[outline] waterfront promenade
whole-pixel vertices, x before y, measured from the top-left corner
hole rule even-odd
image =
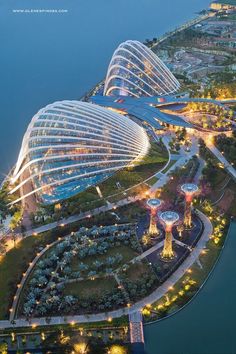
[[[235,353],[236,344],[235,331],[235,327],[236,309],[235,305],[236,291],[236,269],[235,265],[236,233],[236,223],[233,219],[230,224],[224,244],[216,262],[202,285],[201,289],[193,299],[177,313],[169,316],[162,320],[145,324],[144,328],[145,340],[145,347],[147,354],[178,353],[198,354],[203,353],[221,354],[231,354]],[[181,340],[183,332],[186,340]]]
[[[206,14],[199,16],[183,24],[172,31],[166,33],[162,36],[158,38],[158,40],[150,47],[153,49],[155,49],[158,45],[166,40],[171,37],[178,33],[191,27],[203,21],[209,19],[207,18],[215,16],[215,13],[206,13]]]

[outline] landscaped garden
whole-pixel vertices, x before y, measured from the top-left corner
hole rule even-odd
[[[142,237],[140,238],[136,232],[136,224],[123,224],[98,227],[94,226],[90,228],[82,227],[64,238],[60,238],[47,247],[45,251],[32,268],[30,273],[20,287],[21,289],[20,297],[14,305],[16,318],[23,317],[29,318],[57,316],[59,312],[62,316],[105,312],[117,309],[122,309],[144,298],[153,291],[171,275],[189,254],[188,245],[184,245],[185,237],[181,238],[182,245],[173,244],[175,256],[170,262],[163,262],[160,255],[161,243],[159,249],[146,256],[142,256],[143,250]],[[194,220],[194,228],[188,236],[190,244],[193,248],[201,233],[201,222],[198,227],[198,219]],[[155,244],[163,241],[163,237],[156,237],[154,244],[150,243],[145,249],[146,251]],[[188,173],[192,171],[194,164],[190,163],[187,169]],[[186,175],[182,173],[182,178]]]
[[[228,217],[231,216],[236,216],[235,202],[236,198],[236,185],[234,181],[231,177],[225,170],[212,153],[206,147],[205,143],[200,139],[200,153],[206,162],[206,164],[203,170],[203,188],[209,202],[211,205],[218,207],[218,209]],[[230,151],[232,145],[228,142],[227,146],[225,151]],[[230,157],[225,152],[226,158]],[[232,138],[226,138],[226,141],[230,140]],[[220,148],[223,148],[227,145],[225,144]],[[221,139],[221,134],[218,138]],[[225,141],[225,138],[222,139]]]
[[[17,285],[20,281],[23,273],[25,273],[29,264],[40,250],[46,247],[46,245],[51,243],[61,237],[69,234],[78,230],[78,228],[83,226],[90,229],[94,225],[100,226],[103,225],[111,225],[117,223],[123,223],[136,222],[137,218],[141,217],[145,211],[139,203],[131,203],[130,205],[126,205],[117,209],[116,211],[120,217],[120,221],[116,221],[116,217],[109,212],[105,212],[95,216],[70,224],[67,226],[59,226],[53,230],[29,237],[25,238],[6,254],[0,258],[0,277],[1,281],[0,302],[0,319],[7,319],[9,316],[9,312],[15,293],[17,289]]]
[[[27,317],[33,316],[56,315],[59,310],[61,314],[92,313],[126,306],[129,299],[130,301],[136,300],[137,292],[129,297],[129,290],[133,290],[129,280],[129,262],[132,260],[135,264],[135,259],[142,251],[135,234],[135,227],[131,225],[118,225],[100,228],[94,227],[88,230],[84,228],[49,247],[47,252],[39,259],[24,286],[18,308],[18,316],[22,313]],[[143,279],[132,279],[142,285],[142,294],[147,294],[153,283],[150,279],[150,272],[147,272],[148,266],[143,265]],[[145,282],[149,279],[149,283]],[[124,283],[124,286],[119,286]]]
[[[227,174],[223,169],[219,167],[215,158],[206,147],[203,141],[200,140],[200,154],[206,161],[206,165],[203,171],[203,177],[201,185],[202,189],[202,195],[198,200],[194,202],[194,206],[205,214],[210,220],[213,226],[213,231],[211,236],[205,247],[202,251],[198,259],[177,282],[166,294],[157,301],[151,305],[146,306],[143,311],[144,318],[147,322],[161,319],[174,313],[179,310],[195,296],[206,280],[218,259],[225,241],[229,225],[230,217],[233,213],[233,209],[230,205],[234,206],[235,196],[235,183],[232,181],[226,185],[231,191],[232,197],[227,207],[224,211],[220,202],[215,204],[211,202],[215,199],[215,195],[227,181]]]
[[[103,321],[95,323],[86,323],[82,325],[80,324],[53,326],[55,325],[40,327],[30,328],[22,328],[18,331],[17,329],[8,331],[4,331],[4,336],[1,336],[0,341],[0,354],[7,354],[8,350],[15,351],[20,354],[26,351],[29,346],[32,351],[46,351],[50,350],[50,353],[63,354],[75,352],[79,354],[83,354],[85,349],[92,354],[102,354],[106,353],[115,354],[127,354],[131,353],[129,339],[128,322],[125,323],[124,318],[121,320]]]
[[[217,210],[212,208],[211,209],[208,204],[202,206],[202,210],[209,216],[213,223],[214,230],[211,238],[207,243],[205,248],[201,253],[198,259],[177,282],[172,288],[171,286],[167,293],[157,301],[151,305],[149,305],[143,309],[144,320],[147,322],[158,320],[173,314],[189,302],[198,292],[206,280],[218,259],[227,234],[228,226],[229,225],[225,218],[221,216]]]
[[[190,159],[186,165],[180,168],[179,167],[174,169],[171,173],[171,178],[168,183],[162,188],[160,192],[159,197],[164,200],[171,200],[175,204],[180,197],[180,193],[175,193],[178,188],[180,184],[192,181],[196,173],[199,166],[199,161],[198,159],[195,155],[194,157]]]
[[[22,275],[27,269],[29,263],[36,254],[41,248],[46,246],[46,244],[53,240],[53,235],[48,233],[35,237],[33,236],[23,240],[19,243],[4,256],[0,257],[0,277],[1,281],[0,302],[0,319],[7,319],[9,315],[9,309],[11,305],[12,300],[17,288],[17,285],[21,279]]]
[[[224,154],[226,159],[233,165],[236,165],[236,131],[233,131],[232,135],[233,136],[229,137],[224,134],[221,134],[215,137],[215,143],[219,150]]]
[[[234,112],[225,107],[211,103],[199,102],[191,102],[181,111],[190,123],[194,124],[194,125],[207,130],[208,129],[218,131],[226,131],[231,129],[232,125],[230,119],[232,119]]]

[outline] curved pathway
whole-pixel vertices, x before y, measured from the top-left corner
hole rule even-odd
[[[14,320],[15,316],[16,318],[18,303],[19,305],[19,300],[21,292],[22,291],[26,281],[31,273],[34,267],[40,258],[52,247],[61,241],[61,238],[57,238],[59,239],[55,241],[49,245],[48,245],[39,253],[37,255],[33,260],[33,261],[29,263],[29,266],[26,272],[24,273],[23,274],[21,281],[17,286],[17,290],[13,300],[12,307],[10,310],[10,321]]]
[[[17,290],[15,296],[14,295],[12,306],[10,310],[10,321],[14,320],[17,314],[17,308],[18,308],[21,291],[22,291],[25,284],[33,270],[36,264],[43,255],[50,249],[63,240],[66,236],[64,237],[58,237],[58,239],[53,242],[52,243],[47,245],[41,252],[37,253],[36,257],[29,263],[29,266],[27,270],[23,275],[21,281],[17,286]],[[99,240],[104,239],[104,238],[99,237]],[[68,282],[72,282],[76,279],[72,279],[72,280]],[[125,225],[130,225],[128,224],[122,224]],[[69,236],[71,235],[66,235]]]
[[[103,313],[88,315],[62,316],[56,316],[50,318],[50,322],[45,317],[39,318],[35,318],[30,322],[24,319],[18,319],[14,321],[14,326],[19,327],[28,327],[33,324],[42,326],[51,325],[56,325],[70,323],[84,323],[91,322],[106,321],[109,317],[116,318],[135,312],[140,311],[146,304],[155,302],[165,295],[169,288],[174,286],[175,284],[197,260],[200,255],[202,250],[205,248],[210,236],[211,236],[213,229],[212,225],[208,218],[202,213],[198,210],[198,214],[204,225],[204,230],[202,235],[195,248],[187,258],[171,276],[159,287],[155,291],[145,298],[140,301],[136,303],[132,306],[117,310]],[[10,321],[0,321],[0,329],[12,327],[13,323]]]
[[[206,144],[209,149],[215,156],[223,165],[225,170],[236,180],[236,171],[234,167],[231,164],[224,156],[214,144],[210,143],[209,144],[207,140],[205,140]]]
[[[180,168],[184,166],[193,156],[197,154],[199,150],[198,143],[196,138],[192,137],[192,143],[191,150],[188,152],[186,152],[182,149],[181,149],[179,157],[174,164],[170,167],[166,173],[161,176],[159,180],[155,183],[153,185],[150,189],[150,193],[153,193],[160,188],[162,188],[169,180],[171,176],[169,174],[175,170],[176,168]]]
[[[140,196],[136,196],[134,197],[130,196],[115,203],[109,203],[101,207],[79,214],[74,215],[64,219],[47,224],[41,226],[27,231],[24,235],[17,233],[14,234],[15,242],[12,241],[12,233],[8,233],[3,236],[0,240],[0,242],[7,242],[8,246],[6,247],[5,252],[6,253],[12,249],[14,245],[20,242],[25,238],[33,235],[34,236],[41,233],[48,231],[61,226],[62,227],[70,224],[99,214],[103,212],[110,211],[115,208],[123,206],[140,200]]]

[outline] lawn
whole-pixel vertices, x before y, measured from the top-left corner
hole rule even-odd
[[[227,173],[224,169],[220,169],[220,167],[215,174],[214,174],[212,183],[215,189],[221,189],[224,185],[226,181],[227,177]]]
[[[147,181],[148,185],[151,186],[155,184],[158,180],[158,178],[154,176],[155,177],[153,177]]]
[[[124,245],[120,245],[122,246],[119,246],[108,249],[108,251],[104,254],[103,255],[89,256],[84,259],[80,260],[77,259],[79,258],[73,257],[73,259],[71,265],[72,271],[78,271],[77,267],[78,263],[82,262],[88,265],[89,266],[95,261],[104,261],[107,257],[117,255],[115,254],[120,253],[123,257],[121,264],[122,262],[122,264],[126,263],[138,255],[138,253],[136,252],[128,246]]]
[[[0,319],[4,319],[8,318],[9,312],[10,307],[17,288],[17,285],[21,279],[22,273],[26,271],[28,267],[29,262],[36,256],[37,248],[41,246],[45,246],[52,241],[52,235],[49,233],[45,233],[41,235],[29,237],[23,240],[13,249],[8,252],[5,256],[1,258],[0,263]]]
[[[144,273],[150,273],[150,269],[146,263],[145,261],[140,262],[142,263],[137,263],[131,264],[126,272],[126,278],[127,278],[132,281],[136,281],[140,279]]]
[[[202,255],[200,255],[199,260],[202,266],[202,268],[196,263],[191,267],[192,271],[192,273],[191,277],[195,280],[196,280],[198,284],[200,284],[205,280],[216,261],[221,251],[221,247],[215,245],[212,241],[208,241],[208,243],[206,247],[207,249],[206,253]]]
[[[100,184],[99,186],[104,197],[107,197],[113,194],[118,193],[122,193],[126,189],[138,184],[147,179],[159,171],[166,163],[168,158],[168,154],[166,148],[160,144],[152,143],[150,150],[147,156],[140,162],[135,166],[131,168],[124,169],[118,172],[111,177],[107,180]]]
[[[162,172],[164,175],[176,162],[176,160],[170,160],[167,166]]]
[[[111,292],[117,287],[117,283],[113,277],[108,277],[110,278],[101,278],[93,280],[85,280],[68,284],[66,284],[64,291],[64,295],[70,295],[85,299],[96,296],[97,297],[101,297],[106,292]]]

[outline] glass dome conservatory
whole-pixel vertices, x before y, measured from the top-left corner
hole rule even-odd
[[[21,149],[11,181],[12,185],[11,194],[20,189],[21,196],[16,202],[25,198],[30,195],[35,193],[39,201],[48,204],[70,197],[87,188],[100,182],[110,176],[119,169],[132,165],[135,161],[144,157],[149,148],[149,140],[144,129],[128,118],[93,104],[79,101],[61,101],[49,105],[39,111],[32,119],[24,136]],[[27,184],[31,184],[31,190],[24,188]]]
[[[121,43],[114,53],[108,68],[104,89],[104,95],[121,95],[138,97],[143,96],[159,96],[172,94],[180,88],[180,84],[164,63],[147,47],[143,44],[134,40],[128,40],[127,42]]]

